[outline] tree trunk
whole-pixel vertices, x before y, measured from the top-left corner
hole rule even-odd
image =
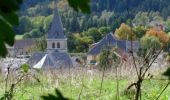
[[[136,85],[136,91],[135,100],[139,100],[141,99],[141,90],[142,79],[140,77]],[[140,98],[140,99],[139,99],[139,98]]]

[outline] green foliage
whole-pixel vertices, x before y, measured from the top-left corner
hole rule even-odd
[[[137,37],[138,38],[140,39],[141,38],[144,36],[147,30],[148,29],[144,28],[144,26],[136,26],[138,27],[134,27],[133,30]]]
[[[170,16],[164,23],[166,32],[170,32]]]
[[[47,16],[44,20],[43,26],[44,24],[43,28],[45,32],[48,32],[49,27],[52,21],[53,15],[49,15],[51,16]]]
[[[145,49],[149,50],[150,48],[159,49],[160,49],[162,45],[160,41],[157,37],[153,36],[151,36],[145,35],[145,36],[141,38],[141,46],[144,50]]]
[[[74,39],[75,43],[74,45],[77,47],[73,47],[77,49],[75,50],[78,52],[87,52],[88,50],[89,44],[92,44],[93,43],[93,39],[91,37],[87,36],[82,37],[79,35],[75,35],[74,37],[75,41]]]
[[[166,76],[169,78],[170,81],[170,68],[169,68],[166,70],[167,71],[162,74]]]
[[[85,13],[89,13],[90,11],[90,5],[89,7],[90,0],[68,0],[69,4],[73,9],[77,11],[81,11]]]
[[[138,13],[137,13],[133,21],[133,23],[137,26],[145,26],[149,24],[149,17],[147,12],[140,12]]]
[[[28,32],[23,35],[23,39],[32,38],[31,34]]]
[[[1,53],[0,51],[0,56],[5,57],[7,53],[7,50],[5,46],[6,43],[11,46],[14,44],[14,38],[15,34],[9,25],[10,24],[8,24],[4,21],[0,19],[0,26],[1,24],[0,29],[0,47]]]
[[[11,46],[14,44],[14,38],[15,34],[13,30],[12,29],[14,25],[18,25],[18,15],[17,17],[16,12],[19,8],[19,6],[22,2],[22,0],[11,0],[7,1],[5,0],[1,0],[0,3],[0,50],[1,48],[0,56],[5,57],[7,53],[7,50],[5,46],[6,43]]]
[[[127,22],[127,20],[135,20],[133,21],[135,25],[139,25],[148,26],[148,24],[156,19],[160,19],[158,17],[154,18],[155,16],[159,16],[166,19],[169,15],[169,14],[164,15],[161,11],[164,9],[167,13],[170,13],[166,11],[168,11],[170,7],[166,4],[170,3],[168,0],[165,0],[160,2],[160,0],[154,0],[156,1],[151,0],[147,1],[148,0],[136,1],[130,0],[128,3],[127,0],[126,0],[122,2],[118,0],[112,1],[114,0],[106,0],[108,1],[102,0],[92,0],[89,4],[91,9],[91,13],[90,14],[86,14],[78,13],[69,8],[69,6],[67,2],[67,0],[59,0],[58,2],[58,6],[60,14],[62,18],[62,20],[64,27],[68,32],[72,33],[77,32],[81,32],[87,30],[88,28],[95,27],[101,27],[106,26],[111,27],[112,32],[113,31],[123,22]],[[44,0],[33,0],[35,1],[29,0],[25,0],[21,10],[19,13],[20,16],[27,16],[31,18],[32,19],[34,19],[34,17],[43,16],[47,17],[53,14],[52,12],[55,8],[51,6],[54,1]],[[82,1],[83,0],[71,0],[69,1],[74,3],[74,5],[79,5],[80,3],[84,3],[82,7],[87,4]],[[77,10],[81,11],[79,7],[80,6],[77,6]],[[129,8],[129,13],[127,12],[127,8]],[[86,3],[89,0],[85,0]],[[148,2],[150,3],[149,5],[148,7]],[[166,16],[166,17],[163,16],[167,15]],[[146,11],[144,12],[141,11]],[[22,29],[21,27],[20,30]]]
[[[38,29],[34,28],[36,29],[34,29],[31,31],[24,34],[23,38],[39,38],[43,36],[45,34],[43,33]]]
[[[33,27],[36,28],[42,28],[44,24],[43,21],[44,23],[45,17],[43,16],[38,16],[36,17],[35,17],[31,19]]]
[[[21,71],[25,73],[29,73],[28,72],[30,68],[31,67],[27,64],[23,64],[22,66],[21,64]]]
[[[111,32],[111,28],[109,27],[101,27],[98,29],[99,31],[102,36],[103,37],[110,32]]]
[[[105,70],[105,69],[109,68],[111,63],[111,59],[109,59],[110,54],[111,56],[111,52],[109,48],[110,47],[104,47],[106,48],[103,48],[99,56],[99,69]]]
[[[107,34],[112,30],[108,27],[102,27],[98,28],[90,28],[86,31],[84,31],[80,33],[72,33],[71,35],[71,32],[68,36],[68,47],[70,52],[87,52],[89,50],[89,46],[93,43],[99,42],[99,40],[103,38],[106,34]]]
[[[37,52],[40,51],[45,51],[47,47],[47,44],[46,37],[44,36],[38,39],[36,39],[36,41],[34,45],[27,50],[31,53],[37,51]]]
[[[95,42],[97,42],[101,39],[102,35],[101,34],[98,30],[97,28],[90,28],[86,33],[85,31],[85,35],[88,36],[92,37]]]
[[[48,94],[48,96],[42,96],[43,100],[69,100],[69,99],[64,97],[61,92],[57,89],[55,89],[55,91],[56,95]]]
[[[33,26],[31,20],[31,18],[27,16],[21,16],[19,20],[19,24],[20,23],[18,27],[18,34],[24,34],[22,33],[29,32],[31,29],[32,31]]]

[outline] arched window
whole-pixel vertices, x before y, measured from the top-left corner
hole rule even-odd
[[[53,41],[52,46],[52,48],[55,48],[55,43]]]
[[[58,41],[57,46],[57,48],[60,48],[60,43]]]

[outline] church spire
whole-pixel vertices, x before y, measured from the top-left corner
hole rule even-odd
[[[54,16],[52,22],[48,31],[48,39],[65,39],[65,37],[63,29],[63,25],[58,11],[57,5],[57,1],[55,1]]]

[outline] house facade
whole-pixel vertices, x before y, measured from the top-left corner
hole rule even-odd
[[[19,55],[28,55],[29,53],[29,51],[28,51],[30,47],[34,45],[36,42],[36,40],[34,39],[25,39],[21,40],[16,40],[13,46],[11,47],[7,45],[8,52],[8,56],[15,57]]]

